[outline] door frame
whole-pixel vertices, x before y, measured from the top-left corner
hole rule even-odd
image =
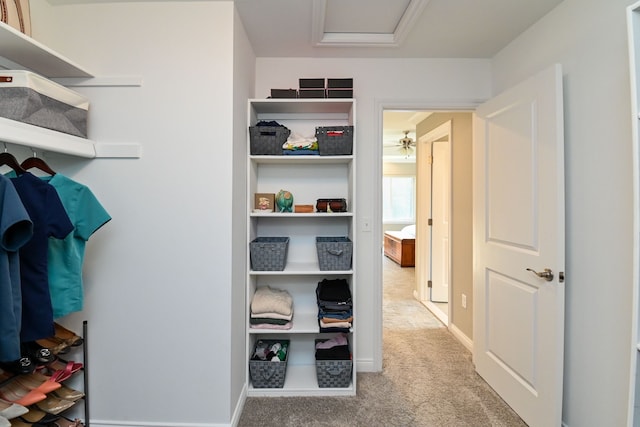
[[[428,289],[426,284],[422,283],[416,283],[417,294],[418,300],[433,312],[445,325],[449,326],[449,320],[451,316],[452,286],[451,281],[451,256],[453,251],[452,238],[452,223],[451,221],[453,196],[452,175],[453,171],[452,162],[452,120],[448,120],[418,139],[417,149],[426,145],[430,147],[433,153],[433,143],[445,136],[448,136],[448,141],[449,163],[448,167],[449,173],[449,204],[448,208],[450,216],[448,226],[449,243],[447,255],[449,259],[447,275],[449,278],[449,285],[447,291],[447,312],[443,314],[439,307],[432,300],[432,289]],[[430,168],[429,186],[431,186],[431,195],[430,210],[433,211],[433,168]],[[433,258],[433,229],[429,232],[430,238],[430,243],[429,255],[431,261]],[[416,252],[423,247],[417,238],[416,245]],[[429,271],[429,277],[433,277],[433,264]],[[418,180],[416,187],[418,189],[420,185]],[[415,175],[418,177],[418,170]],[[419,268],[416,264],[416,270]]]
[[[380,254],[382,255],[383,246],[382,205],[381,199],[382,189],[382,171],[383,111],[388,110],[422,110],[445,111],[473,111],[485,101],[485,99],[471,99],[453,100],[443,99],[439,100],[429,99],[376,99],[374,103],[375,121],[375,132],[374,141],[376,141],[376,162],[374,166],[375,196],[373,231],[374,231],[373,242],[376,247],[380,248]],[[383,321],[382,308],[383,304],[382,267],[382,256],[373,259],[374,275],[375,279],[373,284],[375,309],[373,315],[375,327],[373,336],[374,346],[372,366],[375,371],[382,371],[383,353]]]

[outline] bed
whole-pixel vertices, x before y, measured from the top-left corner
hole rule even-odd
[[[415,267],[415,225],[410,225],[399,231],[386,231],[384,234],[384,255],[394,261],[402,267]]]

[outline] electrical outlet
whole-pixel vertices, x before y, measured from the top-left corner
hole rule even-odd
[[[467,307],[467,299],[466,294],[462,294],[461,297],[461,302],[462,308],[466,309]]]
[[[371,219],[368,217],[363,217],[362,220],[362,231],[365,232],[371,232]]]

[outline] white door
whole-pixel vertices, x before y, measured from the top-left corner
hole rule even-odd
[[[561,426],[564,329],[564,183],[562,77],[560,65],[555,65],[480,106],[474,119],[473,175],[474,179],[474,360],[477,371],[521,417],[531,427]],[[549,282],[528,269],[543,274],[547,267],[554,276]]]
[[[432,229],[431,266],[432,283],[430,301],[446,303],[449,299],[450,243],[449,237],[451,194],[451,178],[450,143],[449,134],[430,143],[432,155],[432,175],[431,182],[432,186],[431,197]]]
[[[415,254],[416,298],[420,301],[428,301],[430,292],[428,284],[431,279],[431,227],[428,222],[431,217],[431,151],[429,146],[423,143],[422,137],[416,146],[416,192],[417,196]]]

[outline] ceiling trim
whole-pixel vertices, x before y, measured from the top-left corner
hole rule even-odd
[[[313,0],[312,21],[312,45],[318,47],[352,47],[357,46],[384,47],[399,46],[405,39],[417,21],[426,6],[430,0],[411,0],[393,33],[328,33],[324,32],[326,13],[326,4],[327,0]]]

